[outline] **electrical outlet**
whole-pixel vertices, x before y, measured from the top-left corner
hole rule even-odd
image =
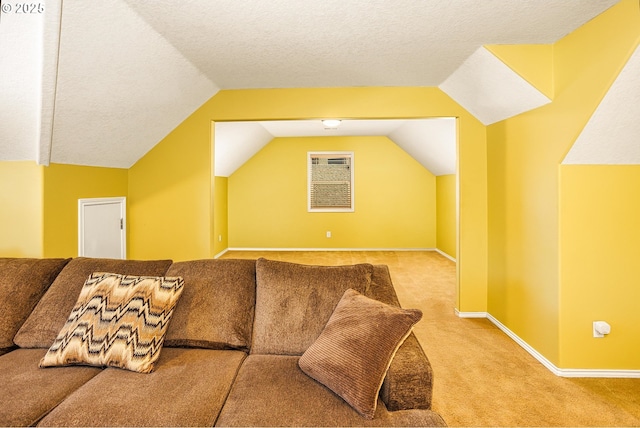
[[[222,242],[222,235],[219,235],[218,240],[220,242]]]
[[[332,235],[331,231],[326,231],[326,238],[331,238],[332,236]]]
[[[602,338],[606,336],[604,335],[610,334],[611,330],[611,327],[607,322],[603,321],[594,321],[593,324],[593,337],[596,338]]]

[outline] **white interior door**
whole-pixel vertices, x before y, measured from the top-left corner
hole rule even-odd
[[[79,199],[79,244],[78,255],[88,257],[126,259],[126,198],[121,197],[117,198]]]

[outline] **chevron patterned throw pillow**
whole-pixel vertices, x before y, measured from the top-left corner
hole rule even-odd
[[[104,366],[117,367],[141,373],[151,373],[160,354],[168,324],[183,290],[184,280],[180,277],[159,277],[122,275],[111,273],[93,273],[85,282],[78,299],[69,317],[53,344],[40,362],[40,367],[79,365]]]

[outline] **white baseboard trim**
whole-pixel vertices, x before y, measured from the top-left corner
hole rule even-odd
[[[217,254],[213,256],[213,259],[217,259],[223,255],[230,250],[229,249],[229,248],[226,249]]]
[[[452,261],[455,263],[457,262],[455,258],[447,254],[439,249],[436,248],[435,251],[439,253],[439,254]]]
[[[545,357],[514,333],[497,319],[491,315],[487,313],[487,319],[493,323],[497,327],[518,344],[530,354],[544,366],[557,376],[562,376],[561,370],[552,363]]]
[[[415,251],[439,251],[434,248],[255,248],[235,247],[231,247],[225,251],[237,251],[258,252],[262,251],[266,252],[277,251],[289,252],[298,251],[315,251],[319,252],[324,251],[333,251],[337,252],[342,251],[400,251],[406,252]]]
[[[640,378],[640,370],[625,370],[605,369],[601,370],[595,369],[558,369],[560,372],[559,377],[576,378]]]
[[[561,377],[592,378],[640,378],[640,370],[593,369],[563,369],[556,366],[545,357],[489,313],[485,312],[461,312],[456,309],[455,312],[461,318],[486,318],[513,340],[545,367],[557,376]]]
[[[455,309],[455,313],[458,317],[463,318],[487,318],[488,316],[487,312],[461,312],[457,309]]]

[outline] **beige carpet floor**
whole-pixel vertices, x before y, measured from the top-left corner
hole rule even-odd
[[[407,252],[381,251],[271,252],[228,252],[222,258],[264,258],[310,264],[336,265],[363,262],[388,265],[401,303],[405,308],[420,308],[425,315],[415,328],[415,332],[432,364],[435,377],[433,409],[442,415],[446,422],[451,426],[640,426],[640,379],[590,379],[563,378],[555,376],[517,344],[486,319],[461,319],[455,315],[455,263],[435,252],[413,251]]]

